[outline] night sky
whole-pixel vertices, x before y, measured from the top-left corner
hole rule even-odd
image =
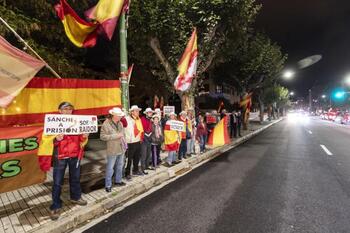
[[[263,31],[282,47],[283,52],[288,53],[288,60],[285,68],[295,68],[297,61],[308,56],[319,54],[323,56],[322,60],[314,65],[303,70],[298,70],[293,81],[283,82],[290,90],[294,90],[298,96],[305,96],[309,88],[315,86],[340,85],[345,76],[350,73],[350,0],[257,0],[264,5],[257,19],[256,26],[258,30]]]

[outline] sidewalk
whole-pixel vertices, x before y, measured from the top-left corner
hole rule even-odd
[[[254,123],[250,124],[248,131],[242,131],[242,137],[234,140],[231,144],[216,148],[210,150],[204,154],[192,156],[181,163],[170,168],[162,166],[155,171],[150,171],[147,176],[139,177],[135,177],[123,187],[114,187],[111,193],[106,193],[104,189],[105,159],[105,144],[98,140],[91,140],[87,146],[87,150],[82,163],[82,170],[81,179],[83,194],[83,198],[88,201],[88,205],[84,207],[73,205],[69,202],[69,190],[67,177],[65,180],[62,192],[62,199],[64,203],[60,219],[56,221],[51,221],[49,217],[49,208],[51,201],[52,171],[48,173],[46,183],[31,186],[14,191],[0,194],[0,232],[65,232],[74,229],[74,227],[87,221],[95,217],[102,215],[107,211],[140,194],[159,184],[174,177],[183,171],[187,171],[197,164],[211,159],[232,148],[242,143],[280,120],[267,122],[261,125]],[[168,154],[162,152],[161,156],[163,160]],[[197,147],[196,151],[200,151]]]

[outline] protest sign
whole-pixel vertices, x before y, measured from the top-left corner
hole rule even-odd
[[[170,125],[170,130],[181,131],[181,132],[185,132],[185,126],[184,122],[175,120],[171,120],[166,123]]]
[[[216,116],[208,115],[206,117],[206,123],[209,124],[213,124],[217,123],[217,119]]]
[[[76,135],[88,133],[95,133],[98,131],[97,120],[97,116],[89,115],[75,115],[53,114],[45,114],[44,133],[46,135],[55,135],[59,134],[72,135]]]
[[[164,115],[168,115],[172,112],[175,112],[175,106],[164,106],[163,109]]]
[[[42,127],[11,127],[7,128],[1,128],[0,135],[0,193],[7,192],[35,184],[44,182],[46,178],[46,174],[40,170],[38,163],[37,151],[41,139]]]

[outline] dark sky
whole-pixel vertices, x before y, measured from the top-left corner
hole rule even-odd
[[[350,0],[258,0],[263,6],[262,10],[257,18],[256,27],[260,30],[264,31],[276,42],[281,46],[284,52],[288,54],[288,59],[286,67],[295,67],[298,60],[316,54],[320,54],[324,57],[320,62],[303,70],[298,70],[296,74],[295,80],[285,83],[291,90],[295,90],[298,95],[305,95],[308,89],[314,86],[320,85],[325,86],[331,84],[335,85],[341,81],[346,75],[350,73]]]

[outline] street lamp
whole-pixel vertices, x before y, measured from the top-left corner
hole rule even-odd
[[[325,95],[320,96],[324,99],[328,96]]]
[[[350,86],[350,74],[347,76],[346,76],[345,80],[344,80],[346,85]]]
[[[283,74],[283,78],[287,80],[289,80],[293,78],[295,74],[295,72],[291,70],[286,70]]]
[[[294,96],[296,94],[293,92],[294,91],[290,92],[290,96]]]

